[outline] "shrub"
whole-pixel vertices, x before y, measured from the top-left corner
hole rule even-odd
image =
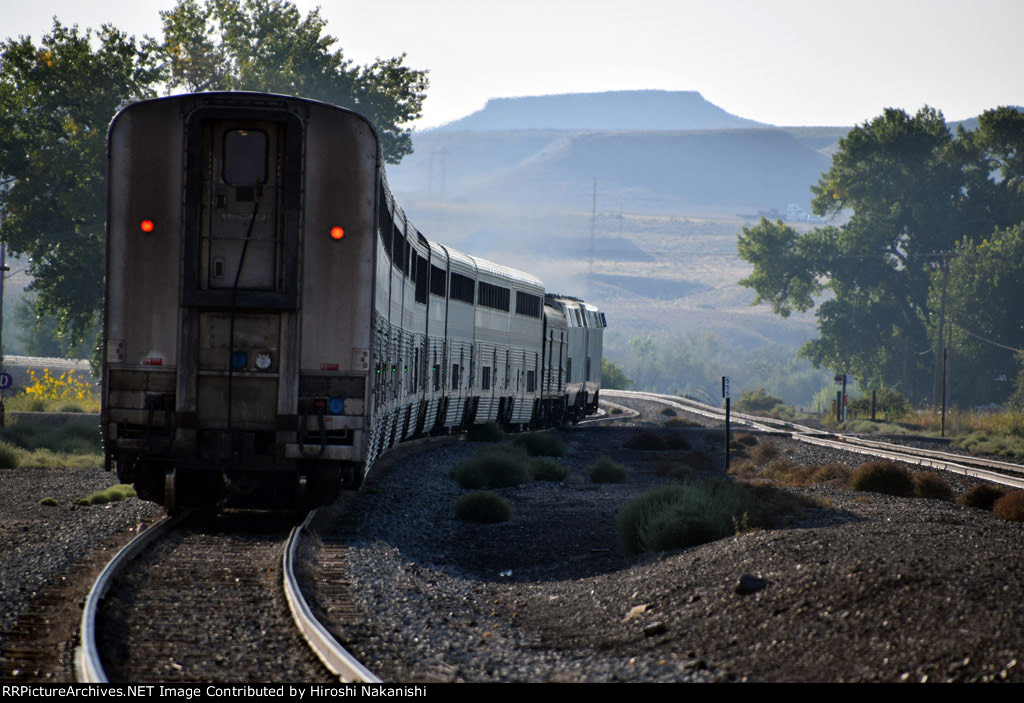
[[[122,484],[117,484],[101,491],[96,492],[86,497],[77,499],[75,505],[97,505],[120,501],[137,495],[132,485]]]
[[[914,493],[917,497],[924,498],[928,498],[949,501],[953,501],[953,492],[948,482],[938,474],[932,471],[924,471],[913,474]]]
[[[45,506],[54,507],[59,505],[58,501],[51,497],[40,499],[39,504]]]
[[[766,442],[768,443],[759,444],[750,449],[748,453],[752,461],[756,464],[762,466],[777,458],[781,455],[781,450],[774,442]]]
[[[817,469],[812,476],[812,483],[820,483],[833,482],[844,488],[848,484],[852,471],[849,467],[841,464],[828,464]]]
[[[1007,489],[989,484],[980,484],[975,486],[963,494],[957,504],[967,507],[979,508],[984,510],[991,511],[995,502],[1007,493]]]
[[[721,462],[712,455],[706,452],[699,450],[693,450],[685,453],[682,458],[687,465],[698,471],[713,471],[717,469],[721,466]]]
[[[530,432],[518,436],[513,440],[515,445],[523,447],[530,456],[544,456],[563,457],[568,453],[565,444],[556,434],[549,432]]]
[[[748,459],[737,459],[732,461],[726,472],[727,475],[734,476],[741,478],[758,478],[760,475],[760,468],[756,466],[753,462]]]
[[[476,489],[506,487],[525,483],[532,480],[530,459],[524,448],[510,445],[500,445],[484,450],[456,465],[450,472],[450,477],[464,489]]]
[[[911,497],[914,493],[914,483],[910,472],[892,460],[878,460],[863,464],[854,471],[850,480],[850,486],[853,490],[866,491],[901,497]]]
[[[676,411],[670,407],[664,407],[660,412],[661,415],[669,417],[676,417],[677,415]]]
[[[671,450],[689,450],[691,447],[689,442],[683,434],[679,432],[671,432],[664,440],[667,448]]]
[[[531,473],[535,481],[540,481],[561,482],[568,478],[570,472],[568,468],[564,466],[555,459],[547,457],[536,457],[531,463]]]
[[[677,481],[688,481],[693,479],[696,473],[693,468],[677,460],[664,460],[656,463],[654,469],[655,476],[663,477],[667,477]]]
[[[653,552],[689,547],[733,534],[740,524],[745,529],[767,526],[778,515],[812,505],[807,500],[764,484],[754,485],[724,480],[710,480],[693,483],[663,486],[644,493],[626,504],[619,514],[617,521],[620,538],[630,552]]]
[[[741,412],[751,413],[768,411],[778,405],[784,404],[782,399],[769,395],[763,387],[757,390],[744,392],[736,404],[736,409]]]
[[[20,456],[16,448],[5,442],[0,442],[0,469],[8,469],[15,468],[20,465]]]
[[[506,437],[505,433],[499,425],[495,422],[488,422],[483,424],[473,426],[469,429],[468,436],[469,441],[478,442],[489,442],[494,443],[504,441]]]
[[[650,431],[645,431],[635,435],[626,441],[623,445],[624,448],[643,451],[663,451],[668,449],[667,443],[662,437],[655,433]]]
[[[757,437],[750,433],[740,433],[734,437],[734,441],[741,445],[748,446],[748,447],[757,445],[758,443]]]
[[[601,457],[589,468],[589,476],[591,481],[597,483],[620,483],[625,481],[628,473],[626,467],[608,457]]]
[[[1024,522],[1024,490],[1013,490],[1008,492],[993,503],[992,514],[999,519],[1016,522]]]
[[[797,468],[797,465],[792,461],[784,457],[780,457],[768,462],[761,471],[761,477],[781,483],[785,482],[788,475]]]
[[[495,523],[507,521],[512,517],[512,507],[504,498],[497,494],[489,491],[475,491],[464,495],[457,499],[454,505],[454,513],[457,519],[466,521],[482,523]]]

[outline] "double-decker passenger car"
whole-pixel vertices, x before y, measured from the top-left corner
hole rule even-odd
[[[597,408],[604,315],[576,298],[547,295],[539,278],[429,242],[407,219],[387,188],[378,139],[369,121],[352,111],[305,99],[254,93],[200,93],[144,101],[125,108],[114,119],[109,134],[107,263],[102,417],[107,463],[145,499],[163,503],[169,511],[241,495],[247,504],[329,503],[341,486],[357,487],[377,456],[402,440],[494,421],[512,429],[577,420]]]

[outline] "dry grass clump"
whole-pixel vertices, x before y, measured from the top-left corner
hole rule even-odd
[[[497,494],[489,491],[475,491],[464,495],[457,499],[454,505],[454,513],[457,519],[467,521],[481,523],[495,523],[507,521],[512,517],[512,507],[504,498]]]
[[[758,444],[750,449],[748,453],[752,461],[759,466],[764,466],[781,455],[781,449],[774,442],[767,442],[762,444]]]
[[[654,472],[656,476],[670,478],[677,481],[688,481],[694,478],[696,471],[684,462],[677,459],[670,459],[657,462],[654,467]]]
[[[570,473],[569,469],[553,458],[547,457],[534,457],[531,462],[531,473],[535,481],[544,481],[561,483],[567,479]]]
[[[914,482],[909,471],[894,461],[888,460],[878,460],[863,464],[854,471],[850,480],[850,488],[859,491],[865,491],[901,497],[909,497],[914,495]]]
[[[589,468],[589,476],[591,481],[595,483],[620,483],[625,482],[628,474],[626,467],[608,457],[601,457]]]
[[[463,488],[472,490],[479,489],[504,487],[522,484],[532,480],[531,461],[525,449],[521,447],[505,444],[485,449],[454,466],[448,475]]]
[[[515,437],[513,442],[516,446],[523,447],[530,456],[543,456],[562,457],[567,454],[567,449],[563,441],[555,434],[551,432],[529,432]]]
[[[1008,492],[993,503],[992,513],[994,517],[1004,520],[1016,522],[1024,522],[1024,490],[1013,490]]]
[[[750,433],[740,433],[734,437],[734,441],[744,446],[751,447],[758,444],[758,440],[756,436]]]
[[[719,468],[722,463],[712,455],[702,450],[692,450],[685,452],[682,456],[682,460],[689,466],[698,471],[706,472],[715,470]]]
[[[96,492],[86,497],[75,500],[75,504],[80,506],[97,505],[120,501],[130,497],[136,496],[136,492],[132,486],[127,484],[117,484],[101,491]]]
[[[953,490],[947,481],[938,474],[932,471],[922,471],[913,474],[914,491],[914,495],[921,498],[927,498],[948,501],[953,501]]]
[[[39,505],[43,506],[54,507],[58,506],[59,504],[57,500],[51,497],[47,497],[39,500]]]
[[[617,522],[620,538],[627,549],[633,553],[662,551],[687,547],[721,538],[734,533],[739,525],[746,529],[767,526],[779,515],[813,505],[810,501],[763,484],[750,484],[719,479],[663,486],[644,493],[626,504],[619,514]]]
[[[660,412],[661,415],[669,417],[676,417],[677,415],[676,411],[670,407],[664,407]]]
[[[668,449],[667,443],[662,437],[655,433],[650,431],[643,431],[631,437],[623,444],[623,448],[644,451],[664,451]]]
[[[841,464],[828,464],[817,469],[812,477],[812,483],[831,483],[836,486],[845,488],[848,484],[852,471],[849,467]]]
[[[962,506],[982,509],[987,511],[991,511],[995,502],[1007,494],[1007,489],[990,484],[980,484],[975,486],[963,494],[957,503]]]

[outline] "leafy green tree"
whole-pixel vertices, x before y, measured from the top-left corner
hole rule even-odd
[[[951,263],[947,288],[946,319],[952,358],[949,363],[951,394],[963,404],[981,404],[988,401],[1004,402],[1013,391],[1013,385],[1019,366],[1017,357],[1024,348],[1024,307],[1021,303],[1024,286],[1024,223],[1014,227],[998,230],[979,241],[964,238],[957,247],[956,256]],[[932,289],[932,306],[937,309],[942,294],[940,281],[936,281]]]
[[[158,75],[149,44],[141,43],[108,25],[95,32],[65,27],[55,20],[53,30],[37,45],[29,38],[9,39],[0,44],[0,174],[9,187],[0,197],[0,236],[12,252],[30,257],[31,288],[37,295],[37,314],[57,318],[56,332],[76,345],[94,330],[101,299],[104,264],[105,142],[107,127],[113,114],[128,102],[155,95],[153,85]]]
[[[601,387],[605,389],[627,390],[633,385],[633,381],[626,376],[621,366],[604,357],[602,362]]]
[[[428,81],[426,72],[413,70],[403,65],[405,56],[376,60],[370,65],[356,66],[338,50],[332,50],[336,38],[324,33],[326,23],[315,9],[303,17],[292,3],[281,0],[206,0],[204,5],[195,0],[181,0],[173,10],[162,12],[164,39],[160,49],[170,73],[168,87],[192,90],[251,90],[300,96],[348,107],[370,118],[377,128],[386,162],[397,163],[413,149],[407,124],[420,116]]]
[[[755,303],[768,303],[781,316],[816,308],[819,337],[805,344],[800,353],[817,366],[852,373],[863,388],[892,387],[918,400],[930,395],[934,370],[938,311],[929,294],[941,274],[932,264],[946,260],[960,238],[990,233],[993,227],[1013,224],[1022,214],[1022,117],[1012,110],[1000,109],[984,113],[975,132],[960,130],[955,138],[949,131],[940,112],[925,107],[913,116],[894,109],[852,130],[840,143],[830,168],[813,188],[813,210],[824,217],[852,213],[845,225],[820,227],[802,234],[781,222],[763,221],[742,231],[738,244],[739,256],[754,265],[751,275],[739,282],[756,290]]]

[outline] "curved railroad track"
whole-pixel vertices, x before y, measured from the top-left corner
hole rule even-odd
[[[225,515],[208,524],[194,516],[163,519],[123,548],[107,566],[94,585],[84,606],[76,668],[80,682],[119,680],[232,682],[278,680],[379,682],[375,676],[351,656],[315,618],[300,589],[297,574],[297,552],[311,515],[300,525],[290,525],[282,515]]]
[[[828,432],[783,420],[730,412],[730,422],[759,431],[782,433],[798,441],[875,457],[895,460],[981,479],[1024,490],[1024,468],[1021,464],[928,449],[916,448],[849,435]],[[621,399],[638,398],[653,400],[675,409],[724,422],[724,410],[695,400],[668,395],[642,392],[602,390],[602,396]]]

